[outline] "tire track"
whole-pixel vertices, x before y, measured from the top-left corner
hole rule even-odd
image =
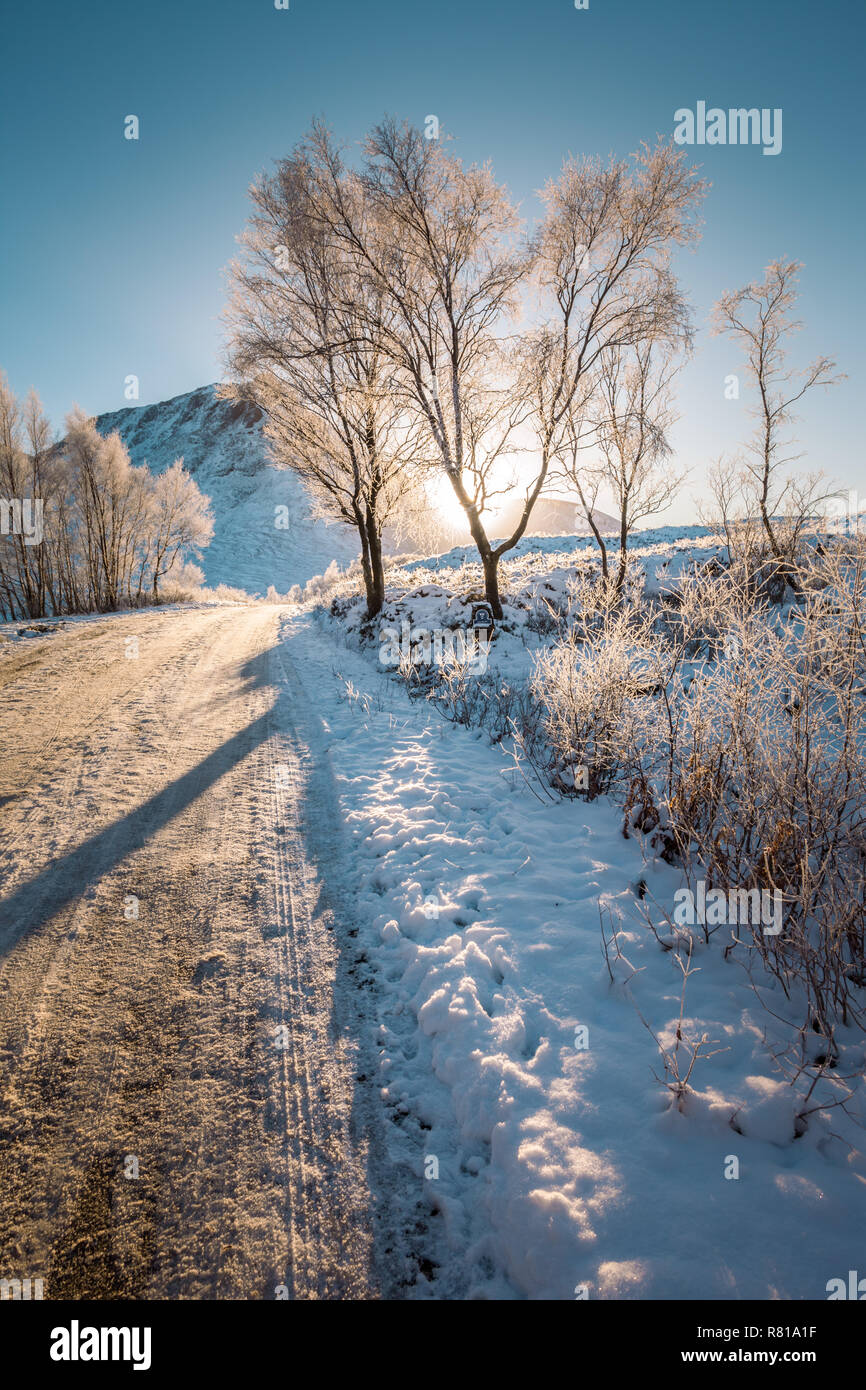
[[[363,1148],[351,1135],[352,1069],[333,1020],[336,949],[298,819],[309,792],[311,755],[291,726],[292,702],[280,689],[284,673],[274,656],[275,610],[176,613],[141,624],[155,650],[146,677],[111,694],[120,670],[100,671],[100,650],[90,652],[103,705],[88,710],[87,674],[75,669],[76,652],[65,656],[79,685],[52,753],[52,773],[61,747],[78,749],[80,758],[63,757],[56,801],[69,816],[59,868],[45,861],[51,787],[30,788],[25,824],[8,803],[0,813],[18,839],[0,909],[18,906],[0,969],[0,1243],[6,1275],[45,1276],[47,1297],[271,1297],[284,1281],[295,1298],[375,1296]],[[141,917],[129,922],[119,911],[124,891],[140,897]],[[271,1046],[275,1019],[287,1027],[286,1052]],[[149,731],[147,750],[136,754],[135,733],[143,719]],[[24,842],[40,836],[34,863],[24,860]],[[98,810],[91,823],[81,801],[96,797]],[[140,1166],[137,1180],[124,1171],[130,1158]],[[278,786],[277,765],[291,770]],[[58,881],[68,898],[54,902]]]

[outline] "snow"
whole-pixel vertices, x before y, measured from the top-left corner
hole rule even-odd
[[[692,1074],[682,1111],[672,1102],[659,1046],[674,1047],[683,978],[671,945],[670,912],[682,874],[657,859],[644,859],[639,837],[623,838],[622,814],[608,801],[542,803],[485,735],[448,723],[428,705],[412,702],[370,653],[356,651],[352,609],[346,628],[319,610],[287,618],[282,639],[307,688],[314,688],[350,843],[358,944],[374,980],[381,1096],[391,1120],[389,1154],[404,1177],[407,1227],[421,1202],[441,1229],[441,1246],[421,1295],[487,1298],[824,1298],[827,1281],[863,1264],[865,1165],[861,1129],[838,1109],[817,1112],[795,1138],[795,1094],[773,1062],[771,1021],[737,965],[695,937],[684,1009],[683,1035],[709,1041]],[[407,606],[418,624],[448,615],[444,590],[412,594]],[[863,1067],[862,1040],[840,1029],[846,1073]],[[620,955],[611,954],[612,980],[602,953],[600,918],[617,931]],[[512,664],[518,637],[506,637],[491,659]],[[782,1004],[762,985],[771,1008]]]
[[[3,1117],[0,1133],[2,1277],[39,1277],[50,1298],[274,1299],[283,1287],[293,1298],[364,1298],[377,1292],[364,1109],[372,1103],[355,1079],[366,1065],[355,1018],[359,995],[342,977],[334,916],[318,865],[336,866],[328,823],[334,799],[308,701],[281,661],[275,606],[214,604],[75,618],[34,641],[0,643],[0,714],[6,740],[0,782],[4,826],[0,912],[0,1047]],[[141,1168],[133,1182],[124,1168],[130,1155]]]
[[[561,555],[573,564],[575,556],[586,555],[595,556],[598,550],[597,543],[592,535],[532,535],[524,535],[505,558],[509,563],[518,558]],[[633,533],[629,543],[630,552],[640,552],[648,546],[667,552],[673,548],[691,552],[694,548],[694,540],[702,538],[715,539],[709,528],[698,525],[673,527],[667,526]],[[413,560],[405,565],[406,570],[422,568],[434,570],[449,570],[458,568],[461,564],[477,562],[477,553],[473,545],[455,547],[441,555],[422,560]],[[614,553],[617,543],[608,535],[607,542],[610,551]],[[496,545],[503,538],[491,536],[491,544]]]
[[[131,407],[96,418],[100,434],[118,430],[136,466],[145,463],[158,474],[180,456],[203,492],[211,498],[216,521],[214,538],[200,560],[208,587],[222,584],[262,595],[271,583],[283,594],[296,583],[304,584],[334,557],[344,566],[358,555],[357,537],[351,529],[312,518],[309,498],[297,477],[271,463],[256,411],[218,399],[214,384],[160,403],[144,407]],[[275,526],[277,507],[287,508],[288,526]]]
[[[208,582],[258,591],[309,583],[306,608],[181,606],[138,614],[3,627],[0,666],[42,652],[70,737],[82,742],[63,786],[63,806],[89,794],[92,816],[129,815],[141,799],[124,761],[131,740],[158,788],[172,756],[191,769],[211,746],[269,719],[255,763],[227,768],[199,810],[181,808],[160,859],[141,849],[143,879],[157,886],[169,865],[178,881],[187,853],[220,863],[221,913],[198,948],[188,1001],[217,1055],[219,1026],[195,991],[221,992],[239,967],[245,913],[256,922],[258,892],[295,944],[279,1016],[298,1021],[297,1066],[326,1076],[332,1047],[328,1023],[333,978],[357,992],[359,1042],[341,1044],[333,1112],[322,1102],[314,1117],[322,1134],[347,1127],[353,1069],[374,1067],[384,1149],[365,1173],[390,1250],[386,1285],[402,1297],[504,1299],[821,1299],[830,1280],[862,1267],[866,1233],[863,1088],[846,1112],[828,1107],[826,1086],[804,1125],[801,1096],[776,1064],[785,1002],[769,978],[752,988],[740,965],[694,934],[683,1002],[683,939],[669,920],[683,874],[651,855],[611,801],[560,800],[537,794],[485,733],[451,724],[383,666],[376,643],[362,645],[364,609],[355,577],[321,572],[356,555],[351,534],[314,520],[295,478],[264,462],[259,423],[203,390],[157,406],[100,418],[99,429],[120,428],[135,462],[163,469],[180,453],[214,503],[217,536],[203,559]],[[574,570],[596,554],[592,538],[527,536],[502,564],[507,600],[488,659],[492,676],[521,680],[549,638],[544,619],[564,601]],[[467,625],[482,577],[471,546],[390,566],[381,626],[451,629]],[[719,538],[697,527],[658,528],[631,539],[652,595],[720,552]],[[304,1092],[282,1080],[278,1096],[298,1129],[298,1243],[312,1251],[297,1288],[316,1288],[315,1262],[330,1248],[326,1288],[340,1287],[339,1259],[321,1231],[301,1173],[319,1150],[302,1128]],[[40,855],[75,851],[81,817],[46,829],[53,768],[46,760],[33,816],[44,826]],[[707,1039],[680,1107],[668,1087],[681,1012],[684,1040]],[[67,649],[85,654],[93,637],[99,699],[69,686]],[[200,661],[217,671],[219,689],[190,684],[169,725],[180,755],[162,726],[184,671]],[[244,989],[261,991],[264,1017],[277,950],[265,946],[250,954]],[[840,1073],[857,1076],[866,1064],[862,1036],[839,1028]],[[338,956],[319,920],[322,868],[342,925]],[[307,950],[315,952],[315,1030],[304,1032]],[[140,667],[122,661],[121,629],[127,625],[144,635]],[[330,1186],[360,1204],[361,1177],[354,1162]],[[28,720],[33,692],[10,681],[9,711]],[[331,799],[344,829],[332,838],[316,825]],[[209,921],[210,898],[200,874],[195,922]],[[292,529],[274,528],[274,507],[289,505]],[[200,1100],[199,1133],[213,1124],[215,1109]],[[177,1289],[189,1275],[168,1269],[159,1276]],[[178,1104],[196,1090],[180,1080],[171,1096]],[[204,632],[219,632],[220,651],[201,645]],[[115,1015],[94,1004],[107,1037]],[[83,923],[92,909],[84,898],[72,905]],[[29,777],[26,748],[12,770]],[[255,874],[255,892],[242,892],[242,876]]]

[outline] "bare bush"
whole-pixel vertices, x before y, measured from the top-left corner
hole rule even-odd
[[[563,640],[537,655],[530,687],[540,709],[541,724],[550,749],[550,774],[559,790],[584,791],[589,799],[615,788],[641,766],[645,719],[644,696],[657,692],[659,644],[649,614],[642,614],[637,602],[622,603],[617,580],[576,577],[571,589],[573,616],[569,631]]]

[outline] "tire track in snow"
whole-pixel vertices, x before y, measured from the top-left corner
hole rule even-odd
[[[63,1098],[72,1119],[59,1125],[64,1149],[61,1166],[66,1178],[52,1211],[52,1226],[64,1229],[73,1219],[81,1186],[87,1186],[111,1097],[111,1077],[118,1074],[116,1036],[111,1025],[115,1002],[101,986],[101,967],[109,966],[117,976],[135,965],[135,949],[129,950],[129,933],[119,925],[120,910],[98,916],[98,961],[86,970],[89,919],[93,916],[90,901],[79,897],[56,915],[61,934],[56,940],[46,932],[48,952],[43,954],[41,978],[35,961],[22,960],[37,933],[26,935],[12,960],[22,966],[23,992],[36,1001],[26,1021],[26,1042],[20,1050],[5,1097],[15,1113],[35,1119],[38,1134],[48,1118],[44,1112]],[[76,864],[85,882],[96,876],[102,889],[121,865],[143,850],[150,830],[146,815],[139,809],[163,782],[173,759],[170,748],[187,711],[185,703],[164,731],[146,777],[139,777],[136,788],[137,808],[132,812],[133,829],[117,820],[109,826],[109,853],[103,852],[105,873],[99,876],[100,862]],[[217,646],[188,645],[184,651],[167,653],[161,680],[150,694],[163,705],[167,689],[178,687],[178,656],[208,678],[214,670]],[[110,757],[129,758],[129,750],[122,746],[102,756],[103,785],[109,787],[119,779]],[[76,999],[75,1022],[83,1020],[90,1034],[86,1048],[70,1023],[63,997]],[[44,909],[39,893],[25,902],[32,919],[38,920]],[[27,1188],[33,1187],[26,1166],[20,1176]],[[123,991],[123,980],[115,979],[115,994]],[[72,1064],[74,1068],[68,1082],[64,1072]],[[225,614],[220,627],[229,631]]]
[[[344,1115],[353,1098],[344,1057],[342,1087],[333,1085],[335,1047],[327,1028],[333,1001],[334,952],[326,926],[309,915],[311,880],[300,829],[289,822],[299,809],[297,795],[286,797],[284,837],[273,824],[275,737],[284,738],[268,715],[275,696],[271,660],[275,614],[262,609],[232,611],[208,623],[209,614],[171,614],[183,645],[200,653],[193,662],[166,650],[164,678],[117,716],[101,747],[102,789],[111,785],[113,760],[130,757],[124,737],[137,710],[166,720],[146,781],[122,785],[120,799],[137,803],[120,825],[103,830],[94,862],[69,849],[89,826],[72,825],[63,846],[96,885],[42,922],[52,894],[11,897],[28,906],[29,927],[6,952],[0,1022],[9,1085],[0,1122],[0,1250],[21,1270],[45,1275],[47,1296],[268,1297],[287,1263],[295,1297],[364,1296],[371,1293],[367,1193]],[[275,1010],[287,1016],[295,1064],[279,1079],[274,1102],[263,1034]],[[146,911],[134,930],[105,907],[113,884],[139,888]],[[67,808],[81,798],[80,769],[69,768],[62,791]],[[142,1178],[125,1182],[120,1165],[127,1152],[140,1157]],[[284,962],[272,980],[266,971],[274,941],[283,941]],[[7,1042],[23,1025],[32,1043],[23,1053]],[[257,901],[268,887],[277,897],[276,918]],[[256,868],[256,852],[269,839],[279,850]],[[172,743],[175,779],[166,789],[166,750]],[[197,669],[210,693],[188,688]],[[268,1104],[283,1122],[265,1126]],[[296,1257],[287,1259],[290,1228]]]

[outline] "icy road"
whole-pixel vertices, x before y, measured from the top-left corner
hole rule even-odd
[[[368,1170],[371,1159],[350,990],[342,978],[335,905],[321,885],[337,851],[327,761],[316,754],[317,724],[301,679],[277,645],[278,611],[272,608],[221,608],[136,614],[68,623],[52,633],[5,642],[0,664],[0,1278],[42,1279],[45,1298],[346,1298],[375,1296]]]

